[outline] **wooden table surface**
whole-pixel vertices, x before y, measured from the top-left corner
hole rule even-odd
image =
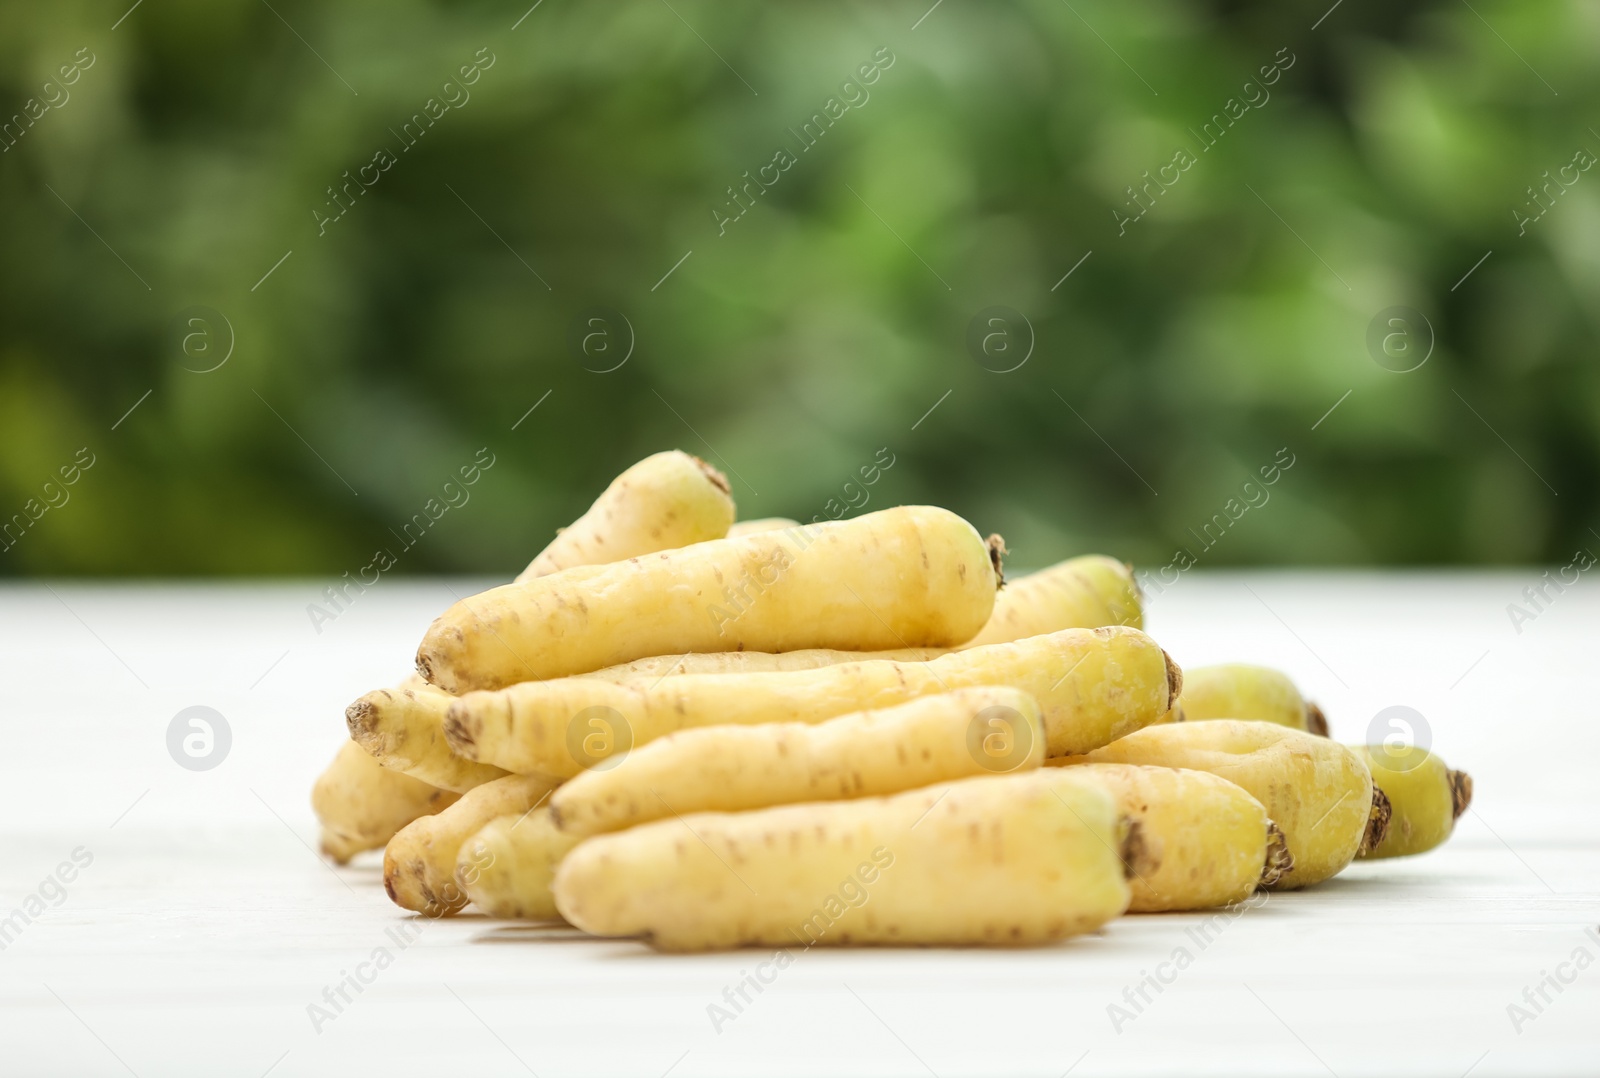
[[[773,957],[760,951],[687,957],[474,918],[417,923],[383,896],[376,854],[338,871],[318,858],[308,788],[344,736],[341,708],[362,691],[400,678],[429,618],[482,581],[384,581],[320,627],[306,613],[326,582],[247,586],[29,584],[0,587],[0,653],[5,656],[4,748],[0,758],[0,1075],[541,1075],[1076,1075],[1600,1075],[1600,727],[1590,683],[1600,669],[1600,586],[1587,579],[1532,606],[1522,595],[1536,574],[1192,574],[1151,601],[1147,627],[1183,665],[1245,659],[1285,668],[1328,712],[1335,737],[1359,742],[1378,711],[1404,704],[1422,715],[1434,748],[1476,778],[1476,800],[1447,847],[1419,859],[1359,864],[1324,886],[1219,915],[1131,916],[1067,945],[1031,950],[810,950],[742,1001],[737,990]],[[214,769],[191,772],[168,754],[168,728],[178,711],[198,704],[223,714],[232,744]],[[1508,603],[1535,615],[1512,623]]]

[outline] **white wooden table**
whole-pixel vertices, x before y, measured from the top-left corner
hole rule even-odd
[[[405,947],[390,932],[410,919],[384,897],[375,855],[337,872],[318,859],[307,790],[343,736],[342,706],[362,691],[399,678],[428,619],[477,581],[383,582],[317,634],[304,611],[322,585],[0,587],[0,650],[6,670],[0,781],[0,917],[22,908],[0,931],[0,1075],[511,1075],[1077,1075],[1600,1075],[1600,722],[1593,685],[1600,663],[1600,585],[1585,578],[1516,631],[1505,611],[1535,575],[1189,575],[1153,602],[1148,627],[1181,664],[1248,659],[1288,669],[1329,714],[1336,737],[1358,741],[1379,709],[1404,703],[1426,716],[1435,749],[1476,776],[1476,800],[1448,847],[1420,859],[1358,865],[1327,885],[1225,917],[1202,947],[1193,933],[1203,916],[1124,917],[1101,934],[1043,950],[809,951],[718,1028],[707,1011],[769,956],[755,951],[695,957],[659,956],[632,942],[601,942],[467,918],[430,923]],[[218,767],[197,773],[176,765],[165,744],[172,716],[189,705],[212,706],[228,720],[233,745]],[[382,947],[393,960],[328,1020],[314,1022],[307,1008]],[[44,881],[74,852],[93,860],[62,888]],[[1166,965],[1182,947],[1193,960],[1180,973]],[[1114,1022],[1113,1003],[1137,1014]]]

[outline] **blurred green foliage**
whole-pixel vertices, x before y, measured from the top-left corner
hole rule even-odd
[[[1374,3],[1296,4],[1094,0],[876,5],[544,0],[541,4],[222,0],[0,6],[0,249],[0,520],[58,501],[0,544],[2,574],[340,573],[364,565],[483,446],[496,462],[396,570],[513,572],[633,459],[677,445],[724,467],[745,516],[819,516],[882,447],[896,458],[863,507],[937,501],[1006,536],[1020,565],[1098,549],[1157,566],[1186,545],[1203,565],[1567,561],[1574,546],[1600,543],[1600,364],[1600,170],[1559,172],[1577,153],[1600,154],[1600,7],[1579,1]],[[1438,337],[1423,367],[1396,374],[1368,354],[1368,324],[1392,305],[1421,311]],[[1025,365],[999,374],[968,350],[973,316],[997,304],[1024,315],[1036,341]],[[1283,447],[1296,463],[1207,551],[1193,537]],[[587,311],[619,311],[636,338],[626,363],[606,374],[578,347]],[[95,462],[68,488],[57,477],[83,447]],[[757,182],[741,215],[728,194],[748,172]],[[813,147],[801,126],[832,109]],[[613,318],[608,363],[629,331]],[[1542,213],[1529,195],[1555,177]]]

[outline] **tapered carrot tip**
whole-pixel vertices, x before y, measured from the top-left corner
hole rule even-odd
[[[1388,796],[1378,787],[1373,786],[1372,805],[1367,824],[1357,855],[1371,852],[1379,846],[1387,835],[1393,810]]]
[[[1473,793],[1473,781],[1471,775],[1463,771],[1450,770],[1448,774],[1451,792],[1453,819],[1459,819],[1471,804]]]

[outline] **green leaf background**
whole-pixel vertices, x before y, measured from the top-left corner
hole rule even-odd
[[[14,520],[81,447],[95,455],[64,501],[7,538],[0,575],[332,574],[360,567],[483,446],[496,462],[396,570],[511,573],[635,458],[676,445],[728,470],[743,515],[830,516],[881,447],[896,457],[860,508],[937,501],[1006,536],[1020,565],[1096,550],[1157,567],[1187,546],[1204,566],[1565,563],[1580,546],[1600,550],[1600,170],[1558,169],[1600,149],[1600,7],[1577,2],[1263,4],[1189,0],[738,4],[693,0],[516,4],[272,0],[0,5],[0,119],[20,117],[0,154],[0,521]],[[975,361],[966,341],[975,314],[999,304],[1027,318],[1035,343],[1023,366],[1000,374]],[[1368,354],[1368,326],[1393,305],[1423,314],[1436,338],[1423,367],[1396,374]],[[625,365],[595,374],[570,342],[587,311],[620,311],[635,337]],[[1209,550],[1192,537],[1284,448],[1296,462]],[[182,313],[197,306],[225,317],[232,354],[208,374],[184,350]],[[383,150],[396,160],[329,226],[328,191]],[[796,160],[729,225],[728,193],[783,148]],[[1193,160],[1134,223],[1128,190],[1183,150]],[[791,133],[833,98],[857,99],[808,150]],[[406,150],[401,126],[447,94],[458,99]],[[1196,132],[1246,95],[1256,99],[1211,147]],[[1539,219],[1518,224],[1547,171],[1558,180]],[[895,59],[868,85],[857,74],[881,48]],[[475,55],[494,57],[471,86],[458,86]],[[61,85],[80,48],[94,63]],[[27,124],[29,101],[60,100]],[[1293,63],[1262,86],[1276,55]]]

